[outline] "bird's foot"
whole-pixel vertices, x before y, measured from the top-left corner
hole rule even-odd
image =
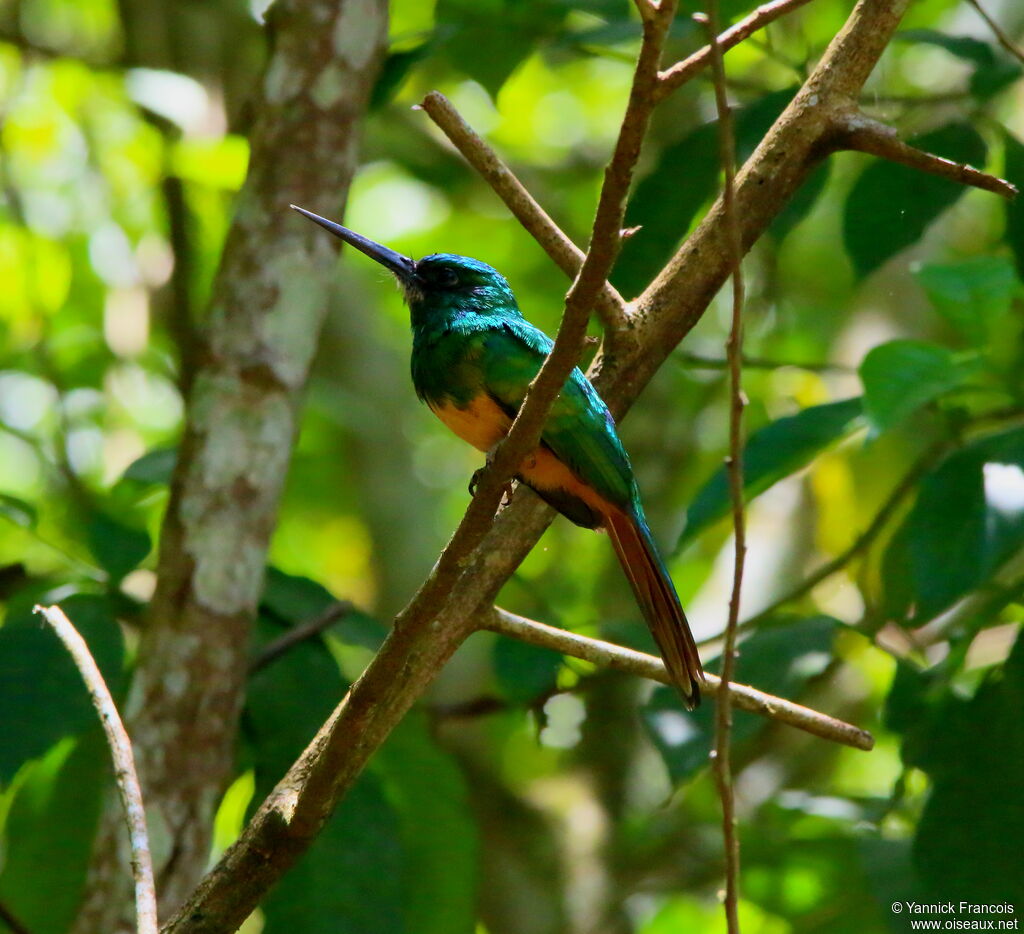
[[[471,477],[468,487],[469,494],[475,497],[478,486],[484,472],[490,464],[490,458],[488,458],[488,463],[483,467],[477,469]],[[508,480],[503,489],[502,498],[498,508],[504,508],[510,502],[515,488],[514,480]]]

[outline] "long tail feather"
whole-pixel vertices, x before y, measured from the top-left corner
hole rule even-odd
[[[605,516],[605,525],[614,548],[642,612],[660,650],[667,668],[687,707],[691,710],[700,703],[700,687],[704,681],[699,655],[686,618],[673,584],[659,555],[650,532],[642,518],[637,519],[625,511],[611,510]]]

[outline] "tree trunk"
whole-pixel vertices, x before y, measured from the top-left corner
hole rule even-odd
[[[387,16],[385,0],[282,0],[271,9],[274,49],[258,92],[249,175],[240,196],[216,281],[161,541],[158,580],[126,710],[149,820],[162,918],[167,916],[197,884],[207,863],[214,812],[231,771],[239,712],[243,701],[251,624],[262,589],[266,552],[297,429],[300,398],[321,327],[336,250],[330,239],[287,209],[291,201],[339,217],[356,164],[357,134],[385,46]],[[133,930],[129,862],[119,809],[111,799],[101,823],[84,906],[76,924],[76,934]]]

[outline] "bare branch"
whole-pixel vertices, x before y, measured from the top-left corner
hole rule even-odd
[[[850,111],[837,117],[837,142],[839,147],[868,153],[931,174],[965,185],[988,191],[1009,199],[1015,198],[1019,190],[1009,182],[983,172],[968,165],[958,163],[913,147],[899,139],[894,129],[857,111]]]
[[[981,5],[979,0],[968,0],[988,26],[996,37],[1000,45],[1008,52],[1019,61],[1024,63],[1024,52],[1009,37],[1002,29],[996,21],[991,17]]]
[[[424,99],[420,106],[480,175],[487,181],[517,219],[561,270],[573,279],[582,267],[585,255],[557,225],[532,196],[522,183],[490,147],[461,117],[447,98],[438,91],[431,91]],[[595,306],[606,328],[612,332],[625,332],[628,327],[626,303],[610,283],[605,282]]]
[[[697,13],[693,18],[706,27],[711,53],[716,106],[718,117],[719,157],[724,177],[723,195],[724,223],[727,228],[732,287],[732,307],[731,326],[726,348],[730,379],[729,454],[726,465],[729,482],[734,533],[734,570],[722,659],[721,690],[716,710],[713,767],[721,803],[726,870],[725,912],[729,934],[740,934],[738,913],[740,858],[731,764],[732,709],[729,688],[735,670],[736,642],[746,550],[743,480],[743,414],[745,403],[742,387],[742,359],[744,287],[741,267],[743,248],[735,201],[735,143],[732,116],[728,103],[722,51],[717,42],[718,26],[718,1],[709,0],[707,15]]]
[[[115,778],[124,809],[132,855],[132,869],[135,882],[136,921],[138,934],[157,934],[158,927],[155,889],[152,862],[141,791],[135,767],[131,743],[103,677],[86,643],[59,606],[42,607],[37,605],[33,610],[42,616],[67,648],[85,683],[106,735],[114,766]]]
[[[534,645],[597,664],[669,685],[672,681],[662,660],[653,656],[600,640],[590,638],[519,616],[498,607],[483,619],[483,627]],[[740,709],[783,723],[827,740],[865,751],[873,749],[874,739],[869,732],[814,710],[745,685],[732,682],[727,689],[733,704]],[[717,696],[721,690],[721,681],[715,674],[705,673],[707,694]]]
[[[716,45],[723,52],[733,47],[781,16],[806,4],[810,0],[773,0],[760,6],[747,16],[718,35]],[[712,63],[712,48],[709,44],[661,73],[656,95],[660,100],[684,84],[700,71]]]

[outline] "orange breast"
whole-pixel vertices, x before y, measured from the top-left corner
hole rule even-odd
[[[487,452],[508,432],[512,419],[487,395],[482,393],[476,396],[466,407],[457,407],[453,404],[431,405],[433,411],[445,425],[459,437],[479,450]]]
[[[481,451],[488,452],[506,435],[511,425],[510,417],[487,394],[479,394],[465,407],[458,407],[451,403],[431,405],[431,409],[445,425],[459,437]],[[540,447],[524,461],[518,473],[523,480],[537,490],[564,490],[579,498],[600,513],[606,513],[613,507],[582,481],[546,447]]]

